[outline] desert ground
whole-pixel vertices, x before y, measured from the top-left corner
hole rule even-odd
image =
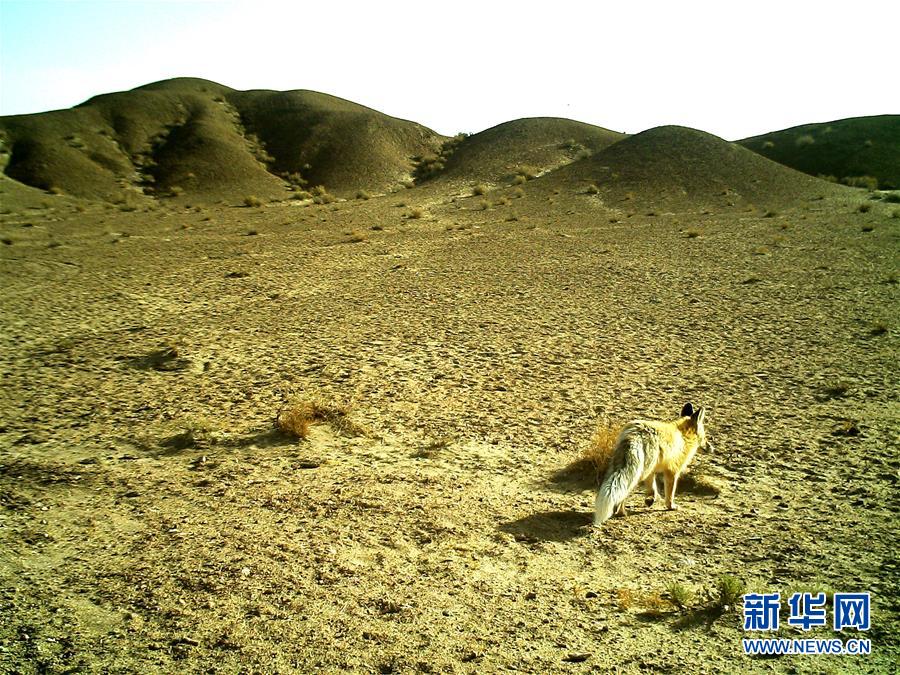
[[[0,673],[610,672],[735,673],[890,673],[900,661],[900,582],[897,535],[900,431],[900,195],[874,186],[895,179],[896,116],[805,127],[747,141],[772,154],[880,172],[848,187],[786,168],[746,148],[695,130],[666,126],[631,136],[564,119],[520,119],[468,137],[452,137],[316,92],[238,92],[205,80],[179,79],[96,98],[68,111],[0,118],[0,563]],[[634,418],[674,419],[687,401],[706,408],[712,451],[701,451],[681,484],[676,512],[629,497],[629,516],[592,527],[598,438]],[[871,639],[871,655],[754,657],[743,655],[742,592],[872,592],[871,630],[840,635]],[[834,638],[830,627],[806,633],[783,623],[771,636]]]
[[[176,199],[133,210],[28,192],[4,178],[0,459],[0,668],[5,672],[759,672],[889,672],[900,656],[896,524],[898,513],[898,221],[889,205],[849,188],[772,212],[751,206],[654,212],[631,198],[609,203],[574,189],[496,187],[486,195],[425,187],[322,205],[281,201],[259,207],[190,205]],[[631,495],[629,516],[591,528],[594,475],[577,469],[596,427],[637,417],[674,418],[686,400],[706,407],[715,453],[699,454],[673,513]],[[741,655],[741,608],[716,601],[724,575],[760,590],[822,589],[873,593],[870,657],[785,657],[760,660]],[[352,424],[314,423],[306,440],[279,433],[273,421],[283,406],[307,399],[337,405]],[[673,582],[694,592],[685,608],[670,601]]]

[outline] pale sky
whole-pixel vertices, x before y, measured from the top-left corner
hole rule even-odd
[[[178,76],[202,77],[238,89],[311,89],[342,97],[397,117],[413,120],[442,133],[476,132],[514,118],[558,115],[632,134],[664,123],[690,126],[733,140],[804,123],[867,115],[900,113],[900,88],[896,87],[897,35],[900,30],[900,1],[810,2],[789,0],[652,2],[640,0],[617,2],[553,0],[546,2],[452,2],[244,1],[168,2],[0,0],[0,115],[68,108],[93,96]]]

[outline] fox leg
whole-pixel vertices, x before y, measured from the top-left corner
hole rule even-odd
[[[656,485],[656,478],[655,474],[653,474],[644,481],[646,494],[645,503],[648,507],[653,505],[658,495]]]
[[[679,472],[664,471],[664,477],[665,487],[666,505],[669,510],[677,510],[677,506],[674,501],[675,493],[679,476]]]
[[[625,509],[625,500],[621,501],[623,502],[620,502],[616,510],[616,514],[623,517],[627,516],[627,513]]]

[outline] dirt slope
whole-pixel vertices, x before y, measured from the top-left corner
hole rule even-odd
[[[421,125],[391,117],[357,104],[335,97],[311,91],[249,91],[228,93],[228,100],[235,106],[247,128],[258,136],[273,159],[269,166],[274,172],[299,173],[311,185],[323,184],[331,193],[350,196],[359,190],[382,192],[397,187],[402,180],[408,179],[413,166],[410,158],[435,150],[444,138]]]
[[[877,180],[879,187],[886,189],[900,188],[900,115],[882,115],[878,116],[852,118],[822,123],[808,124],[737,141],[742,145],[775,161],[815,176],[824,175],[841,180],[854,177],[871,176]]]
[[[836,191],[836,187],[766,159],[740,146],[704,132],[679,126],[665,126],[648,130],[625,139],[591,156],[561,168],[540,179],[539,184],[543,189],[578,188],[587,191],[597,187],[602,198],[618,201],[629,199],[656,206],[718,205],[755,204],[761,206],[773,206]]]

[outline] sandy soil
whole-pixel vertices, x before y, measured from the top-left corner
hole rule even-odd
[[[167,206],[131,213],[49,197],[45,208],[8,207],[0,228],[0,310],[0,670],[7,672],[495,672],[890,672],[900,657],[900,614],[896,525],[898,514],[898,283],[900,222],[885,203],[859,213],[865,194],[807,202],[765,218],[762,209],[649,215],[591,202],[588,195],[531,196],[482,211],[477,200],[414,191],[328,206],[273,205],[261,208]],[[590,477],[566,472],[603,420],[674,416],[687,400],[707,407],[715,454],[700,455],[672,513],[632,495],[629,516],[593,530]],[[745,658],[739,606],[715,607],[716,586],[725,574],[759,590],[818,589],[873,592],[872,656]],[[305,441],[276,434],[272,419],[288,398],[318,397],[347,404],[366,435],[350,437],[323,423]],[[673,581],[696,591],[684,611],[668,601]]]

